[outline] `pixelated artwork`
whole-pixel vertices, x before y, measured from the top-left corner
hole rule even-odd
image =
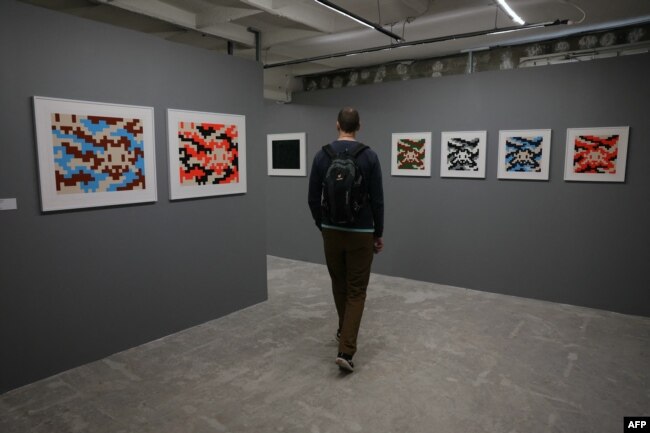
[[[287,133],[285,134],[267,134],[268,174],[272,176],[306,176],[306,133]]]
[[[170,182],[170,196],[171,200],[242,193],[246,192],[245,157],[245,116],[167,109]]]
[[[511,172],[541,172],[542,150],[543,136],[527,137],[506,137],[506,155],[505,157],[506,171]]]
[[[69,194],[126,191],[145,188],[144,146],[142,121],[138,119],[129,119],[100,116],[87,116],[72,114],[52,113],[52,135],[53,153],[55,169],[54,174],[57,194]]]
[[[474,131],[472,132],[443,132],[441,136],[441,177],[449,177],[485,178],[485,161],[486,131]]]
[[[178,141],[179,147],[178,151],[180,184],[184,186],[191,186],[212,184],[213,185],[235,183],[239,182],[238,133],[236,125],[221,124],[204,122],[200,123],[180,121],[178,125]]]
[[[613,127],[609,128],[575,128],[567,130],[567,137],[565,167],[565,180],[624,182],[625,178],[626,161],[629,127]]]
[[[34,97],[34,108],[39,162],[42,210],[48,211],[100,206],[105,206],[155,201],[157,197],[156,191],[153,119],[153,108],[39,97]]]
[[[449,170],[470,171],[478,171],[478,161],[480,154],[478,147],[479,143],[479,138],[467,140],[460,138],[451,138],[447,143],[448,154],[447,155],[447,167]]]
[[[411,139],[405,138],[399,140],[397,144],[397,161],[398,169],[403,170],[423,170],[425,167],[425,157],[426,153],[425,144],[426,144],[424,139]]]
[[[619,135],[600,136],[590,135],[579,135],[574,142],[573,168],[575,173],[603,173],[616,174],[616,164],[618,153],[618,147]]]
[[[522,130],[518,131],[500,131],[499,146],[499,160],[498,177],[502,179],[543,180],[548,180],[550,153],[551,130]]]
[[[430,151],[431,133],[415,133],[413,134],[393,134],[393,166],[392,175],[430,176]]]

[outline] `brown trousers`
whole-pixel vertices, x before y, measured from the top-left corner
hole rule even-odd
[[[341,334],[338,351],[353,356],[356,351],[357,338],[365,303],[367,289],[373,256],[374,235],[370,233],[349,232],[324,228],[322,231],[326,261],[332,284],[333,295],[339,319],[339,327]]]

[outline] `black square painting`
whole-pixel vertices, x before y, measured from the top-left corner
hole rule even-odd
[[[288,140],[274,140],[272,143],[272,169],[300,169],[300,139],[290,139]]]

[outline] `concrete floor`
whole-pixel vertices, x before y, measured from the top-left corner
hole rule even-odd
[[[376,275],[372,279],[360,337],[356,372],[350,375],[341,374],[334,362],[337,346],[335,341],[336,319],[327,273],[323,266],[269,256],[269,301],[27,386],[0,396],[0,432],[186,433],[195,432],[288,432],[313,433],[372,432],[441,433],[622,432],[624,416],[650,415],[650,319]]]

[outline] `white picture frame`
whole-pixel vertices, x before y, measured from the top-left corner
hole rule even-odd
[[[391,141],[391,176],[408,176],[431,177],[431,139],[432,135],[431,132],[417,132],[415,133],[393,133]]]
[[[502,179],[533,180],[543,181],[549,179],[551,140],[552,133],[551,129],[534,129],[532,130],[500,130],[499,134],[497,178]]]
[[[246,127],[244,115],[192,111],[169,108],[167,112],[169,181],[170,185],[170,200],[175,200],[247,193],[246,173]]]
[[[41,207],[44,212],[93,207],[123,205],[146,202],[155,202],[157,198],[154,125],[154,108],[148,107],[34,96],[33,98],[40,187]]]
[[[301,132],[297,133],[267,134],[267,167],[269,176],[306,176],[306,132]]]
[[[627,156],[629,133],[629,126],[617,127],[568,128],[567,132],[564,177],[566,181],[612,182],[625,182]]]
[[[441,132],[441,141],[440,176],[444,177],[467,178],[485,178],[486,164],[486,149],[487,131],[461,131],[457,132]]]

